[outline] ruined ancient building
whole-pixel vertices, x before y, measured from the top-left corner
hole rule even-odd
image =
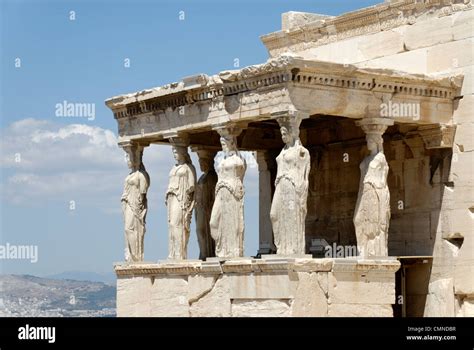
[[[214,75],[198,74],[164,86],[111,98],[106,101],[118,123],[119,144],[128,153],[132,172],[127,179],[123,200],[128,253],[126,262],[115,266],[117,277],[117,310],[119,316],[474,316],[474,229],[473,8],[470,0],[393,0],[335,17],[309,13],[291,12],[282,14],[282,30],[260,37],[270,54],[267,62]],[[145,231],[146,193],[150,179],[140,158],[151,143],[172,145],[177,163],[171,172],[167,197],[171,259],[151,264],[143,262],[143,235]],[[240,215],[245,194],[240,184],[246,168],[239,151],[254,151],[259,166],[259,252],[255,258],[240,256],[244,228]],[[227,154],[209,183],[204,183],[189,160],[188,150],[197,152],[204,164],[222,149]],[[198,211],[202,260],[185,260],[187,244],[190,217]],[[355,254],[347,253],[349,247],[359,247]]]

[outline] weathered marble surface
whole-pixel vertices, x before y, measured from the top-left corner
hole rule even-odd
[[[285,146],[277,157],[277,173],[275,183],[275,192],[273,198],[270,214],[274,236],[274,240],[277,250],[277,254],[284,255],[305,253],[305,221],[307,209],[308,180],[310,169],[310,156],[308,150],[302,146],[299,136],[299,126],[301,119],[294,117],[285,117],[278,120],[281,127],[280,129]]]
[[[121,199],[125,230],[125,260],[129,262],[136,262],[143,261],[144,257],[144,237],[146,230],[147,200],[147,193],[150,183],[150,178],[143,164],[142,159],[143,149],[136,145],[130,145],[124,147],[127,157],[127,162],[128,166],[131,170],[130,174],[126,177],[123,192]]]
[[[196,173],[186,147],[182,146],[173,146],[173,153],[177,164],[170,170],[169,177],[169,183],[166,195],[166,202],[168,217],[169,243],[169,259],[187,259],[187,247],[189,239],[191,219],[195,201],[194,196],[196,181]]]
[[[390,167],[390,173],[387,180],[391,197],[391,211],[389,255],[434,255],[434,260],[427,307],[432,315],[442,316],[456,304],[458,315],[472,315],[474,288],[474,258],[472,155],[474,129],[472,119],[474,69],[472,62],[473,13],[472,1],[433,1],[409,4],[395,0],[342,17],[326,18],[309,15],[285,16],[284,31],[263,37],[272,57],[266,64],[247,67],[239,71],[212,76],[199,75],[190,83],[188,79],[158,88],[112,98],[106,102],[113,110],[119,126],[120,142],[141,136],[160,142],[168,129],[193,130],[232,119],[244,123],[269,118],[291,106],[308,111],[316,121],[321,115],[345,117],[343,121],[333,118],[334,123],[315,132],[307,129],[305,144],[311,152],[311,166],[314,176],[310,180],[306,234],[312,237],[322,232],[334,241],[355,245],[353,216],[357,195],[362,146],[350,141],[364,136],[352,131],[353,120],[379,111],[381,100],[400,104],[409,101],[421,106],[420,120],[396,119],[397,128],[386,141],[384,154]],[[439,122],[444,129],[456,123],[456,131],[449,143],[433,147],[417,134],[415,124],[437,126]],[[331,314],[337,311],[358,315],[357,307],[350,304],[334,304],[327,310]],[[174,104],[176,94],[186,94],[185,103]],[[451,283],[437,282],[453,279],[454,299],[450,295]],[[446,152],[453,146],[451,154],[447,155],[436,147],[446,146]],[[387,311],[391,308],[374,306],[371,310]],[[454,79],[455,75],[464,75],[464,82]],[[285,55],[290,50],[303,58]],[[446,307],[437,307],[438,300],[442,300]],[[363,23],[359,21],[361,14],[367,15]],[[333,132],[339,139],[328,138]],[[325,146],[321,153],[315,146]],[[308,43],[307,37],[317,38]],[[346,154],[348,163],[341,161]]]
[[[239,257],[243,256],[244,223],[243,210],[243,199],[244,195],[243,180],[246,169],[246,163],[244,158],[240,154],[237,148],[235,136],[227,133],[222,133],[221,138],[222,149],[225,155],[218,166],[218,181],[216,185],[215,198],[210,220],[211,236],[216,241],[215,252],[217,257]]]
[[[313,259],[299,259],[291,258],[276,260],[245,259],[228,260],[224,263],[194,262],[186,261],[171,263],[149,264],[117,264],[115,269],[118,276],[117,285],[117,313],[119,317],[132,316],[235,317],[277,317],[294,316],[298,317],[355,316],[375,316],[392,317],[392,306],[395,302],[395,273],[401,265],[396,259],[380,260]]]
[[[391,214],[390,209],[390,194],[387,182],[387,178],[389,167],[383,152],[383,141],[381,135],[372,133],[367,135],[367,144],[368,148],[371,153],[364,159],[360,165],[360,181],[358,197],[354,215],[354,222],[358,249],[360,256],[364,257],[377,256],[388,256],[388,232]]]

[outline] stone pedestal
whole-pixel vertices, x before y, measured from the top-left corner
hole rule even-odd
[[[120,263],[115,265],[117,277],[117,316],[122,317],[135,316],[170,317],[174,316],[183,317],[273,317],[299,317],[304,316],[313,317],[372,316],[393,317],[392,305],[395,301],[395,273],[401,265],[397,260],[389,258],[382,260],[332,259],[296,258],[266,259],[239,258],[224,261],[192,261],[133,264]]]

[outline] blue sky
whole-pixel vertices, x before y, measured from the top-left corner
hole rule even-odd
[[[198,73],[212,74],[227,69],[233,69],[234,59],[238,58],[241,67],[265,61],[269,56],[258,36],[278,30],[281,25],[281,12],[298,11],[335,15],[375,4],[382,1],[257,0],[223,1],[200,0],[146,1],[24,1],[0,0],[0,126],[1,130],[0,151],[0,244],[38,245],[38,261],[0,260],[0,272],[45,275],[70,270],[102,272],[111,271],[113,262],[122,260],[124,241],[119,201],[124,179],[128,171],[122,152],[115,144],[116,124],[112,114],[104,105],[104,100],[109,97],[165,84]],[[152,262],[167,256],[167,233],[164,197],[168,173],[173,163],[171,152],[167,147],[153,146],[145,150],[145,161],[152,183],[149,193],[149,210],[144,259]],[[245,255],[254,255],[258,248],[258,205],[257,168],[249,168],[246,179],[245,225]],[[67,102],[95,104],[95,119],[79,118],[59,118],[55,116],[56,104]],[[197,258],[198,250],[193,226],[189,248],[189,258]],[[124,67],[125,59],[130,59],[130,68]],[[184,11],[184,20],[180,20],[180,11]],[[72,10],[76,19],[70,20]],[[76,209],[70,210],[72,200]]]

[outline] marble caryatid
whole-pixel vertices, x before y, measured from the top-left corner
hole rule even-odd
[[[176,260],[187,259],[187,249],[190,233],[190,226],[195,199],[196,172],[189,155],[186,146],[178,145],[173,145],[173,153],[176,163],[171,170],[169,174],[169,182],[165,202],[167,207],[168,221],[169,247],[169,259]]]
[[[212,209],[215,198],[215,189],[217,181],[217,175],[214,168],[214,159],[216,152],[205,149],[199,149],[197,151],[199,158],[199,163],[202,174],[197,182],[196,191],[196,202],[195,215],[197,236],[200,252],[199,259],[204,260],[209,257],[215,257],[215,243],[211,236],[210,223]]]
[[[144,237],[146,229],[145,224],[147,209],[147,192],[150,185],[150,178],[144,167],[142,160],[143,148],[138,145],[130,144],[123,147],[127,156],[127,164],[131,171],[125,180],[123,193],[121,199],[125,228],[125,260],[128,262],[141,262],[144,258]]]
[[[244,197],[243,179],[246,169],[246,163],[237,148],[236,137],[236,129],[226,129],[218,129],[221,136],[220,140],[224,156],[218,166],[218,180],[215,191],[215,199],[211,215],[210,223],[211,235],[215,242],[215,252],[217,257],[243,257],[244,221],[243,203]]]
[[[310,156],[308,150],[302,146],[299,137],[299,126],[301,122],[301,118],[295,117],[284,117],[278,119],[283,142],[286,144],[276,159],[277,163],[277,173],[275,183],[275,192],[273,197],[270,215],[274,236],[274,242],[277,249],[277,254],[284,255],[305,254],[305,221],[307,210],[307,200],[310,166]]]
[[[353,219],[356,235],[358,251],[360,256],[365,258],[377,256],[378,257],[388,256],[388,231],[391,214],[390,209],[390,195],[387,183],[387,179],[389,167],[383,152],[383,142],[382,135],[383,131],[374,127],[369,131],[366,125],[366,133],[367,147],[371,153],[360,163],[360,180],[358,196]],[[382,126],[384,131],[387,126]]]

